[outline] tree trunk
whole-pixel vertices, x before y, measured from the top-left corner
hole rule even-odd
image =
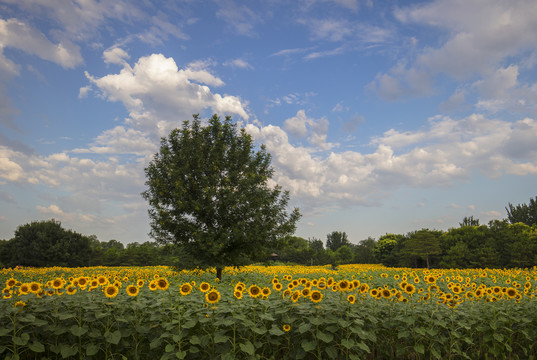
[[[223,269],[221,267],[217,267],[216,270],[216,276],[219,281],[222,279],[222,273]]]

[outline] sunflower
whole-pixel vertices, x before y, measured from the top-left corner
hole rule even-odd
[[[139,293],[139,288],[137,286],[133,285],[128,285],[126,289],[127,294],[132,297],[136,297]]]
[[[407,294],[412,295],[415,291],[415,286],[411,284],[406,284],[405,288],[404,289],[404,290]]]
[[[291,330],[291,326],[287,324],[284,324],[283,327],[282,327],[285,332],[289,332]]]
[[[379,295],[380,294],[378,289],[376,288],[372,288],[374,289],[371,289],[369,293],[371,297],[377,298]]]
[[[282,285],[281,283],[277,283],[273,285],[273,289],[277,291],[281,291],[282,289]]]
[[[387,299],[391,298],[392,294],[391,291],[387,289],[383,289],[381,292],[381,296],[386,299]]]
[[[151,280],[153,281],[150,281],[149,285],[149,289],[152,291],[154,291],[158,288],[157,285],[156,280]]]
[[[145,283],[143,279],[139,279],[137,282],[137,286],[139,287],[143,287]]]
[[[215,289],[213,289],[205,294],[205,298],[208,303],[213,304],[217,303],[220,299],[220,293]]]
[[[5,284],[6,284],[6,287],[12,287],[16,285],[17,284],[17,280],[13,278],[11,278],[7,280]]]
[[[206,292],[210,290],[210,284],[206,282],[202,282],[199,287],[199,289],[200,291],[205,293]]]
[[[189,283],[185,283],[181,285],[180,290],[181,295],[189,295],[192,290],[192,285]]]
[[[29,290],[30,292],[30,287],[28,283],[23,283],[19,288],[19,294],[22,295],[28,294]]]
[[[309,297],[311,293],[311,292],[310,288],[304,288],[303,290],[302,288],[301,295],[304,297]]]
[[[266,297],[267,297],[271,294],[271,290],[267,287],[263,287],[262,291],[262,295]]]
[[[26,303],[22,301],[17,301],[14,305],[14,307],[22,307],[26,306]]]
[[[317,283],[317,288],[321,290],[325,289],[326,287],[326,282],[322,281],[319,281],[318,285]]]
[[[83,287],[85,287],[88,283],[88,279],[84,277],[79,277],[78,280],[78,286],[82,288]]]
[[[350,304],[354,304],[356,300],[356,299],[355,295],[349,295],[347,296],[347,300]]]
[[[511,287],[507,288],[507,289],[506,293],[509,298],[515,298],[518,293],[518,292],[515,288]]]
[[[109,298],[112,298],[118,295],[119,290],[116,286],[112,285],[109,285],[105,287],[104,292],[105,296]]]
[[[260,295],[261,291],[261,289],[256,285],[252,285],[248,288],[248,292],[251,297],[256,298]]]
[[[162,278],[158,278],[156,281],[156,286],[157,284],[158,289],[163,290],[167,290],[169,287],[169,283],[167,279],[163,277]]]
[[[66,293],[69,295],[73,295],[77,292],[77,288],[73,285],[69,285],[66,289]]]
[[[235,290],[234,293],[234,297],[237,299],[242,299],[243,295],[244,294],[240,291]]]
[[[97,278],[98,284],[102,286],[105,285],[109,283],[109,281],[107,277],[101,275]]]
[[[319,291],[315,290],[311,292],[310,298],[312,302],[317,303],[321,301],[323,297],[323,294]]]
[[[346,280],[342,280],[336,285],[338,285],[338,289],[341,291],[345,291],[349,289],[349,281],[345,279]]]
[[[29,285],[29,292],[36,294],[41,290],[41,284],[40,284],[36,282],[31,282]]]
[[[63,280],[59,278],[55,278],[51,283],[51,287],[52,287],[57,290],[57,289],[61,289],[59,288],[63,287]]]
[[[291,300],[294,302],[297,302],[300,297],[300,291],[296,290],[295,290],[291,296]]]

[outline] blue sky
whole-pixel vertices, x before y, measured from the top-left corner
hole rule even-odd
[[[59,219],[64,227],[105,240],[116,239],[124,243],[148,241],[147,205],[140,195],[145,188],[144,168],[158,149],[159,139],[197,112],[206,118],[214,113],[231,116],[273,155],[274,181],[291,192],[291,206],[298,206],[303,214],[296,235],[324,239],[332,231],[346,231],[352,243],[389,233],[404,233],[423,228],[448,230],[470,214],[484,223],[506,217],[505,205],[523,203],[537,195],[537,3],[533,0],[437,0],[433,1],[353,0],[241,1],[126,1],[0,0],[0,238],[11,239],[17,226],[36,220]]]

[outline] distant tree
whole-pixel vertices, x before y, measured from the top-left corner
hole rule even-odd
[[[353,251],[349,245],[343,245],[338,248],[335,252],[335,253],[337,264],[347,264],[352,262],[353,260]]]
[[[341,246],[348,245],[350,244],[346,233],[345,232],[333,231],[333,232],[327,235],[327,240],[326,245],[327,249],[329,249],[333,251],[337,251]]]
[[[379,238],[372,252],[376,259],[384,265],[389,266],[396,266],[398,261],[395,251],[398,244],[404,240],[404,236],[399,234],[385,234]]]
[[[180,244],[196,264],[203,267],[214,266],[217,270],[217,277],[221,278],[223,266],[239,266],[266,259],[279,238],[294,233],[296,223],[301,216],[297,208],[287,214],[289,192],[283,192],[280,186],[269,186],[274,171],[270,165],[271,158],[262,145],[259,151],[254,151],[253,138],[243,129],[237,132],[237,127],[228,116],[223,121],[215,114],[204,127],[196,114],[192,122],[186,121],[181,129],[174,129],[168,137],[161,140],[160,150],[145,170],[147,190],[141,194],[150,204],[151,236],[162,244],[171,243]]]
[[[361,240],[358,244],[353,247],[354,255],[354,263],[369,264],[377,263],[377,259],[375,258],[374,251],[375,247],[377,243],[374,238],[368,237],[367,239]]]
[[[11,264],[16,265],[41,267],[46,266],[67,266],[72,267],[89,265],[91,255],[91,239],[73,231],[64,229],[59,221],[53,219],[46,221],[37,221],[20,226],[16,229],[14,237],[11,243]]]
[[[315,251],[325,251],[323,241],[314,237],[310,239],[308,239],[310,249],[314,250]]]
[[[474,219],[473,215],[469,217],[464,217],[463,221],[460,224],[459,222],[460,227],[467,226],[479,226],[479,219]]]
[[[535,199],[530,199],[529,204],[519,204],[515,206],[510,203],[508,205],[506,208],[508,219],[511,224],[514,224],[520,222],[530,226],[537,224],[537,197],[533,198]]]
[[[431,257],[439,255],[442,253],[440,242],[441,231],[432,231],[428,229],[423,229],[409,234],[408,239],[405,243],[400,255],[413,257],[415,260],[420,259],[424,260],[428,269],[431,267]]]

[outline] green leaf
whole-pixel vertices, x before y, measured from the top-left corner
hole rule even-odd
[[[45,351],[45,347],[44,346],[41,342],[35,341],[28,346],[31,351],[35,352],[40,353]]]
[[[67,313],[62,313],[60,314],[59,314],[58,318],[63,321],[64,320],[70,319],[75,317],[75,314]]]
[[[317,339],[318,339],[326,343],[329,343],[333,341],[334,337],[332,334],[328,334],[323,332],[319,330],[318,332],[317,330]]]
[[[117,330],[113,332],[106,331],[104,335],[106,341],[112,344],[117,345],[121,339],[121,332],[118,330]]]
[[[354,347],[356,343],[353,339],[343,339],[342,338],[341,343],[346,349],[350,349]]]
[[[173,352],[175,349],[175,345],[173,344],[167,344],[165,348],[165,352],[168,353]]]
[[[257,328],[253,328],[252,331],[256,333],[256,334],[263,335],[267,332],[267,329],[263,327],[255,327]]]
[[[502,334],[498,333],[494,333],[493,336],[496,341],[501,342],[504,340],[504,336]]]
[[[86,346],[86,355],[91,356],[92,356],[98,353],[99,349],[100,348],[96,345],[92,343],[91,343]]]
[[[155,338],[157,339],[152,340],[150,344],[150,349],[152,350],[157,348],[161,346],[162,340],[159,338]]]
[[[198,321],[196,320],[198,319],[192,319],[186,322],[182,325],[182,328],[188,329],[192,328],[196,326]]]
[[[9,334],[13,332],[13,329],[7,328],[0,328],[0,336],[4,336]]]
[[[304,351],[309,352],[315,349],[317,344],[316,343],[315,341],[309,341],[305,339],[301,342],[301,346]]]
[[[309,323],[302,323],[297,329],[298,332],[300,333],[304,333],[311,329],[311,324]]]
[[[425,349],[423,344],[419,343],[421,344],[418,344],[414,345],[414,349],[417,353],[422,354],[426,353],[425,352]]]
[[[253,356],[255,352],[255,350],[254,346],[251,342],[247,340],[245,343],[240,343],[240,346],[241,350],[249,355]]]
[[[434,358],[437,359],[441,359],[442,357],[441,353],[435,348],[437,347],[432,347],[431,349],[431,353]]]
[[[357,344],[356,342],[356,346],[364,351],[368,353],[370,353],[371,350],[370,349],[367,344],[366,344],[362,342],[358,342]]]
[[[280,336],[284,334],[285,334],[285,332],[279,328],[273,325],[269,332],[272,335],[276,336]]]
[[[29,334],[28,333],[24,333],[19,336],[13,336],[12,339],[13,343],[20,346],[23,346],[27,344],[30,338]]]
[[[328,346],[325,350],[325,351],[330,359],[336,359],[338,354],[337,350],[332,346]]]
[[[180,351],[175,354],[177,359],[181,359],[179,360],[185,359],[186,355],[187,357],[187,352],[185,351]]]
[[[78,337],[79,337],[85,334],[89,330],[87,326],[82,327],[75,325],[74,325],[70,328],[70,332],[74,335]]]
[[[314,317],[310,319],[310,323],[313,325],[317,326],[323,324],[324,322],[323,320],[317,317]]]
[[[214,343],[224,343],[228,341],[230,339],[229,336],[227,336],[223,334],[217,333],[214,338]]]
[[[61,347],[61,354],[64,359],[74,355],[77,354],[78,350],[76,346],[77,345],[74,345],[70,346],[66,344],[62,344]]]
[[[198,345],[201,344],[201,341],[199,337],[195,335],[191,337],[189,341],[190,341],[190,343],[194,345]]]

